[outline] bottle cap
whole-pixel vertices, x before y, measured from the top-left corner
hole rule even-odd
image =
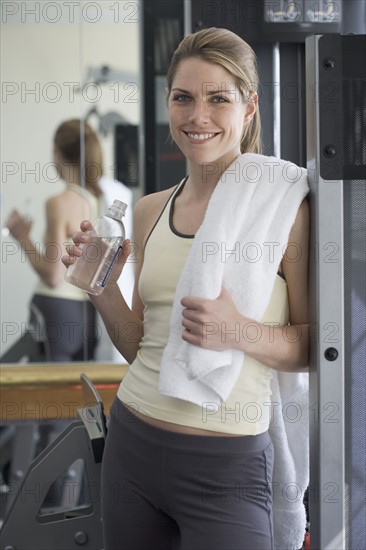
[[[108,212],[110,216],[114,218],[121,219],[125,214],[125,213],[127,206],[128,205],[123,202],[118,200],[114,200],[112,205],[108,208]]]

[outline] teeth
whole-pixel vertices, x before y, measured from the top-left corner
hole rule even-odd
[[[208,139],[214,136],[216,134],[212,133],[208,134],[203,134],[187,133],[189,137],[195,140],[203,140]]]

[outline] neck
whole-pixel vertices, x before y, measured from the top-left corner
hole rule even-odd
[[[63,167],[61,176],[64,181],[68,184],[72,184],[80,186],[81,184],[81,180],[80,167],[76,165],[68,164]]]
[[[234,156],[231,160],[227,161],[222,160],[215,163],[208,163],[201,165],[199,165],[188,162],[188,169],[189,177],[187,183],[187,185],[191,193],[200,196],[210,195],[213,191],[222,175],[225,171],[234,161],[236,157]]]

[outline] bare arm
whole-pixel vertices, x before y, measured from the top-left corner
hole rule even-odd
[[[307,199],[300,207],[293,227],[290,234],[289,243],[293,243],[297,253],[295,262],[293,254],[285,254],[282,263],[282,268],[287,282],[289,305],[289,325],[285,327],[271,327],[260,324],[260,329],[262,333],[262,337],[259,342],[259,349],[252,349],[252,343],[245,345],[247,352],[260,361],[274,369],[282,371],[307,370],[309,357],[308,352],[309,341],[308,326],[308,257],[309,235],[309,212]]]
[[[65,227],[57,198],[50,198],[46,204],[46,229],[44,243],[34,243],[30,237],[30,231],[32,223],[25,219],[15,210],[10,215],[7,221],[7,225],[12,235],[19,243],[23,249],[33,269],[46,284],[51,287],[57,287],[61,282],[65,273],[65,269],[61,261],[61,257],[65,250],[64,245],[66,238]]]
[[[101,316],[111,340],[118,351],[124,356],[128,363],[132,363],[137,354],[141,340],[143,336],[143,306],[138,293],[138,286],[139,274],[141,270],[142,259],[137,251],[137,259],[134,288],[132,302],[132,308],[130,309],[123,296],[117,283],[118,276],[112,274],[102,294],[98,296],[89,295],[91,300]],[[123,247],[122,252],[118,261],[118,269],[124,266],[131,252],[130,240],[125,240]]]
[[[233,348],[243,351],[257,360],[274,369],[282,371],[306,370],[308,365],[308,270],[308,249],[309,217],[308,204],[305,200],[300,207],[289,237],[289,242],[296,244],[296,249],[301,252],[294,262],[290,257],[283,256],[282,267],[288,285],[289,311],[290,322],[288,327],[271,327],[240,315],[228,292],[223,290],[218,299],[212,301],[194,297],[185,297],[181,302],[186,309],[183,312],[183,325],[185,329],[182,336],[186,341],[199,346],[217,350]],[[205,330],[205,323],[209,326],[221,327],[211,337]],[[238,331],[232,331],[235,326],[239,327]],[[202,338],[203,333],[206,337]]]
[[[138,290],[139,279],[143,263],[143,250],[145,241],[164,203],[165,193],[156,193],[142,198],[137,202],[134,212],[134,238],[135,282],[131,310],[123,297],[117,282],[125,265],[132,250],[130,240],[125,241],[119,258],[113,269],[105,289],[100,296],[89,296],[101,316],[111,340],[117,349],[126,359],[130,363],[135,359],[143,334],[143,312],[144,308]],[[74,236],[74,245],[67,246],[67,250],[70,255],[63,258],[63,262],[67,266],[73,263],[74,259],[83,254],[78,245],[88,239],[84,232],[91,228],[90,222],[82,222],[81,227],[82,231]]]
[[[137,354],[143,334],[143,320],[136,311],[133,306],[131,310],[126,303],[119,288],[118,284],[115,282],[108,285],[100,296],[91,296],[89,297],[101,316],[111,340],[118,351],[124,356],[128,363],[132,363]]]

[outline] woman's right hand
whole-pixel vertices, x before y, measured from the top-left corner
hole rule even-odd
[[[7,219],[5,223],[5,227],[7,227],[11,235],[19,242],[26,241],[29,237],[29,235],[33,222],[32,220],[24,216],[21,216],[15,208],[10,214]]]
[[[83,252],[83,247],[91,241],[92,237],[93,227],[90,221],[86,220],[80,223],[80,229],[82,230],[77,232],[72,235],[73,244],[66,245],[66,249],[69,254],[62,257],[62,263],[67,267],[75,263],[78,258],[82,256]],[[132,251],[131,242],[129,239],[125,239],[122,246],[122,249],[108,279],[107,285],[116,283],[120,276],[129,256]]]

